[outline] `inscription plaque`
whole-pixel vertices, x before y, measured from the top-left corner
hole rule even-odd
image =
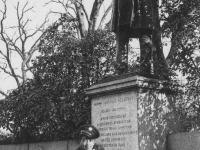
[[[138,132],[137,111],[137,93],[133,91],[128,92],[109,95],[104,96],[95,98],[92,101],[92,124],[93,124],[99,129],[100,133],[100,138],[96,141],[99,142],[104,146],[106,150],[125,150],[123,149],[130,150],[132,149],[137,150],[138,148]]]

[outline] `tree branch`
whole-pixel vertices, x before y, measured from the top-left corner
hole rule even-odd
[[[1,90],[0,89],[0,94],[6,97],[9,96]]]
[[[4,35],[4,22],[6,18],[7,8],[6,4],[6,0],[4,1],[2,0],[4,5],[4,11],[0,11],[2,12],[2,16],[3,16],[0,22],[1,26],[1,30],[0,33],[2,41],[5,43],[6,47],[6,51],[7,51],[6,55],[3,55],[5,57],[8,64],[9,68],[11,71],[11,73],[15,80],[18,86],[20,85],[19,81],[15,73],[10,60],[9,44],[5,36]],[[2,50],[1,53],[2,54]]]
[[[111,9],[112,9],[113,1],[112,2],[107,9],[104,14],[100,22],[98,29],[102,29],[102,27],[106,17]]]
[[[0,53],[4,58],[8,58],[7,57],[0,49]]]
[[[85,35],[86,27],[85,26],[83,9],[81,5],[80,5],[82,2],[82,0],[77,0],[74,4],[77,11],[77,15],[76,13],[77,17],[79,26],[79,29],[81,37],[84,37]]]
[[[95,30],[96,25],[97,21],[97,17],[99,16],[99,11],[102,4],[104,0],[95,0],[93,5],[92,10],[90,17],[91,23],[88,30],[90,31],[88,32]]]
[[[76,15],[76,10],[72,7],[71,7],[69,3],[68,5],[69,0],[68,0],[66,4],[64,4],[64,0],[62,2],[59,0],[52,0],[44,4],[47,5],[51,3],[57,3],[62,5],[62,6],[65,10],[65,12],[69,12],[68,9],[69,8],[73,10]],[[61,12],[61,14],[62,14],[62,13]]]
[[[10,37],[5,33],[4,33],[6,36],[8,40],[9,44],[10,45],[14,47],[14,49],[13,49],[9,47],[9,49],[15,51],[19,54],[22,59],[23,59],[23,55],[19,47],[16,45],[17,39],[18,39],[21,37],[16,38],[16,40],[13,42],[12,38],[11,40]]]
[[[26,37],[26,40],[31,37],[35,35],[35,34],[41,30],[48,21],[48,17],[50,13],[50,11],[46,16],[44,22],[40,25],[36,31]],[[36,42],[32,45],[36,45],[34,44],[38,42]],[[43,34],[42,33],[42,35],[43,35]],[[38,40],[37,39],[37,41],[38,41]]]
[[[7,65],[4,67],[0,66],[1,71],[2,70],[7,74],[13,77],[17,76],[17,77],[22,79],[22,77],[18,75],[12,76],[14,75],[10,72],[6,70],[7,66]]]
[[[91,19],[90,21],[89,16],[86,10],[84,5],[81,3],[80,2],[81,8],[82,6],[83,12],[84,12],[89,25],[91,24]]]
[[[18,25],[18,30],[19,36],[22,44],[22,48],[24,44],[24,41],[22,37],[21,28],[22,28],[21,25],[21,21],[23,17],[23,12],[21,16],[20,17],[19,8],[19,3],[18,1],[16,9],[17,13]],[[22,51],[23,54],[24,50],[23,47],[21,51]],[[27,2],[25,5],[26,7]]]

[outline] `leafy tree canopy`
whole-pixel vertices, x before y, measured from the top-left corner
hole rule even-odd
[[[73,17],[68,13],[62,14],[60,20],[56,22],[46,30],[38,45],[41,55],[33,63],[32,71],[34,74],[34,79],[30,80],[25,84],[14,90],[10,94],[1,105],[0,116],[0,125],[13,133],[13,142],[22,142],[56,140],[77,137],[77,130],[81,124],[90,123],[90,100],[85,95],[84,89],[99,81],[108,74],[114,73],[113,61],[115,60],[115,36],[106,29],[95,30],[96,21],[94,16],[97,14],[93,9],[91,17],[87,20],[90,24],[87,31],[84,26],[77,26],[83,23],[78,17]],[[161,29],[162,37],[171,39],[171,46],[169,54],[166,59],[171,70],[180,72],[187,77],[184,88],[177,98],[177,107],[182,115],[182,119],[187,131],[199,129],[199,69],[199,57],[194,54],[199,50],[199,30],[198,26],[199,14],[199,1],[193,0],[189,1],[185,0],[174,1],[168,0],[163,0],[161,8],[161,18],[163,25]],[[79,11],[84,11],[83,7],[79,7],[75,1],[71,1],[75,5],[74,9],[77,9],[77,16],[80,16]],[[129,66],[130,72],[136,69],[137,65]],[[94,1],[99,3],[93,5],[98,6],[102,4],[98,1]]]
[[[75,38],[67,31],[59,31],[58,29],[50,30],[40,44],[40,48],[42,55],[35,60],[33,70],[35,78],[26,84],[12,92],[3,105],[5,107],[1,112],[3,120],[1,120],[1,125],[9,129],[14,135],[15,142],[31,142],[25,140],[30,139],[31,141],[48,140],[56,140],[77,137],[77,131],[81,124],[90,123],[90,101],[85,95],[84,89],[95,83],[104,77],[105,75],[113,70],[112,63],[114,55],[114,35],[106,31],[101,30],[90,33],[87,37],[80,39]],[[6,110],[11,110],[13,111],[6,112]]]

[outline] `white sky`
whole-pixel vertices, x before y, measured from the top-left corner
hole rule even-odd
[[[7,9],[8,15],[6,21],[6,26],[11,26],[16,25],[16,12],[14,8],[14,6],[16,6],[18,1],[19,1],[22,7],[27,1],[29,2],[28,6],[35,6],[34,10],[35,11],[28,14],[28,18],[33,20],[30,26],[28,28],[33,29],[41,24],[44,20],[47,13],[51,10],[55,12],[65,12],[64,8],[58,4],[52,3],[45,6],[44,6],[46,2],[49,2],[49,0],[11,0],[7,0]],[[0,89],[6,92],[10,90],[15,89],[17,86],[15,80],[11,77],[0,71]],[[14,59],[12,59],[12,63],[14,67],[15,68],[19,68],[15,70],[20,74],[20,65],[21,65],[19,56],[15,55],[13,55]],[[94,0],[85,0],[84,2],[84,6],[85,6],[88,13],[90,15],[91,10]],[[54,22],[58,19],[59,15],[51,14],[49,17],[49,24],[53,23]],[[101,11],[105,11],[107,7],[108,7],[112,0],[105,0],[104,4],[101,8]],[[31,47],[34,40],[34,38],[29,40],[26,46],[27,48]],[[0,10],[2,10],[3,6],[0,0]],[[11,35],[14,33],[11,31],[7,33]],[[5,97],[0,95],[0,99],[2,99]],[[0,41],[1,50],[2,49],[3,43],[2,45]],[[100,19],[103,13],[100,13],[100,18],[99,16]],[[6,132],[5,130],[1,129],[0,128],[1,131]],[[0,18],[2,17],[0,14]]]
[[[29,2],[28,6],[35,6],[34,11],[35,12],[30,12],[27,17],[32,20],[31,24],[29,25],[29,29],[33,29],[41,24],[44,20],[47,13],[51,10],[55,12],[65,12],[64,8],[61,5],[53,3],[49,4],[45,6],[45,3],[50,1],[48,0],[11,0],[7,0],[8,8],[7,7],[8,15],[6,20],[6,24],[7,26],[11,26],[16,25],[16,12],[14,8],[17,4],[18,1],[20,2],[21,6],[23,6],[27,1]],[[5,75],[5,73],[0,72],[0,89],[6,92],[10,90],[15,89],[17,86],[15,80],[11,77],[7,75]],[[12,61],[14,68],[18,68],[16,70],[20,75],[20,65],[21,65],[19,56],[17,55],[13,55],[14,59]],[[91,10],[94,0],[85,0],[84,3],[84,4],[89,15],[90,15]],[[59,16],[60,15],[51,14],[49,17],[49,24],[56,21]],[[105,0],[105,2],[103,6],[101,7],[101,11],[105,11],[108,6],[111,2],[113,0]],[[31,47],[34,40],[34,38],[33,38],[29,40],[26,46],[27,49]],[[0,3],[0,10],[2,10],[3,6],[1,2]],[[14,33],[11,31],[6,32],[11,35]],[[4,98],[4,97],[0,95],[0,99]],[[101,17],[103,13],[100,13],[100,15]],[[2,44],[0,43],[1,47],[2,50]],[[2,17],[1,14],[0,17]],[[39,35],[40,34],[36,35],[39,36]],[[29,74],[30,76],[32,75],[30,74]]]
[[[28,16],[29,19],[32,19],[32,23],[29,26],[30,29],[34,29],[35,27],[40,25],[44,20],[47,13],[51,10],[57,12],[65,12],[64,8],[61,5],[57,4],[49,4],[45,6],[45,3],[49,1],[49,0],[7,0],[8,8],[8,13],[7,26],[17,25],[16,24],[16,11],[14,10],[14,6],[16,6],[17,2],[20,1],[21,6],[27,2],[28,1],[29,2],[28,6],[35,6],[34,11],[34,12],[29,13]],[[17,87],[15,80],[4,73],[0,72],[0,89],[4,91],[4,92],[8,91]],[[13,55],[14,58],[16,58],[12,60],[12,63],[15,68],[19,68],[17,70],[20,75],[20,59],[17,55]],[[90,15],[91,10],[94,0],[85,0],[84,3],[84,4],[89,15]],[[56,21],[59,16],[60,15],[51,14],[49,17],[49,24]],[[101,7],[101,11],[105,11],[111,2],[113,0],[105,0],[104,5]],[[26,46],[27,48],[31,47],[34,40],[34,38],[29,40],[27,45]],[[164,49],[165,56],[168,52],[169,46],[165,46]],[[100,21],[101,17],[103,14],[104,13],[100,13],[99,20],[97,21]],[[2,5],[0,2],[0,10],[2,10]],[[0,99],[4,98],[1,95],[0,94]],[[13,34],[12,30],[9,34]],[[108,21],[110,17],[110,15],[109,14]],[[2,45],[0,42],[1,47],[2,49]]]
[[[41,24],[44,20],[46,15],[50,9],[50,5],[46,7],[43,7],[46,1],[48,0],[28,0],[29,3],[27,8],[33,6],[34,4],[35,8],[33,10],[35,11],[33,12],[29,12],[27,17],[32,20],[29,25],[29,29],[33,29]],[[14,8],[17,4],[18,1],[16,0],[7,0],[7,18],[5,23],[6,27],[8,27],[13,26],[17,24],[16,15],[16,11]],[[8,76],[10,75],[5,75],[5,73],[1,72],[0,73],[0,89],[4,91],[5,92],[9,90],[13,89],[17,87],[15,80],[11,77]],[[12,55],[14,59],[12,59],[12,64],[14,67],[15,68],[19,68],[15,70],[20,74],[20,58],[15,54],[16,55]],[[30,39],[27,43],[26,47],[29,48],[31,47],[34,39]],[[20,6],[23,6],[27,1],[25,0],[20,0]],[[8,31],[6,33],[10,35],[13,35],[13,31],[6,30]],[[55,18],[55,15],[51,15],[51,19],[50,21]],[[3,6],[1,2],[0,4],[0,8],[2,11]],[[4,44],[0,43],[2,51]],[[0,99],[3,98],[0,94]],[[0,16],[1,18],[3,17],[1,16]],[[38,34],[37,36],[39,36]]]

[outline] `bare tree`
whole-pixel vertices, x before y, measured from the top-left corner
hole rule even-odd
[[[49,14],[47,14],[47,15],[43,22],[36,29],[29,31],[28,27],[32,22],[32,20],[27,17],[25,16],[27,16],[29,12],[33,11],[34,7],[32,5],[30,8],[28,1],[21,8],[19,2],[16,3],[18,4],[14,7],[15,11],[15,14],[9,14],[8,5],[8,4],[7,0],[1,0],[2,6],[3,4],[3,8],[4,9],[0,10],[1,15],[0,22],[0,40],[1,44],[0,51],[0,60],[1,58],[0,68],[4,73],[14,78],[18,87],[22,84],[24,84],[27,80],[27,72],[31,71],[31,67],[30,62],[34,52],[37,50],[37,44],[44,33],[44,25],[48,22],[48,18]],[[20,58],[19,62],[21,62],[21,74],[17,73],[15,68],[13,67],[12,60],[12,56],[10,56],[14,54],[16,54],[21,57]],[[8,14],[11,15],[16,18],[17,22],[12,22],[12,26],[8,26],[6,22],[8,18]],[[31,46],[27,50],[27,41],[32,38],[34,38],[34,41]],[[6,93],[1,90],[0,89],[0,94],[6,96]],[[11,32],[9,31],[12,31],[12,35],[7,33]],[[38,36],[39,33],[39,38]]]
[[[100,22],[98,26],[97,21],[97,20],[99,16],[100,9],[103,5],[104,4],[104,0],[94,0],[94,1],[91,12],[89,15],[84,5],[84,0],[51,0],[45,4],[53,3],[60,4],[64,9],[66,14],[69,19],[67,20],[74,20],[74,24],[76,25],[77,29],[77,35],[80,35],[80,38],[86,36],[86,33],[93,31],[97,29],[102,29],[105,19],[110,11],[112,7],[111,8],[112,4],[111,2],[110,4],[104,12],[103,16],[104,17],[100,18]],[[59,12],[53,12],[56,13],[61,13]]]

